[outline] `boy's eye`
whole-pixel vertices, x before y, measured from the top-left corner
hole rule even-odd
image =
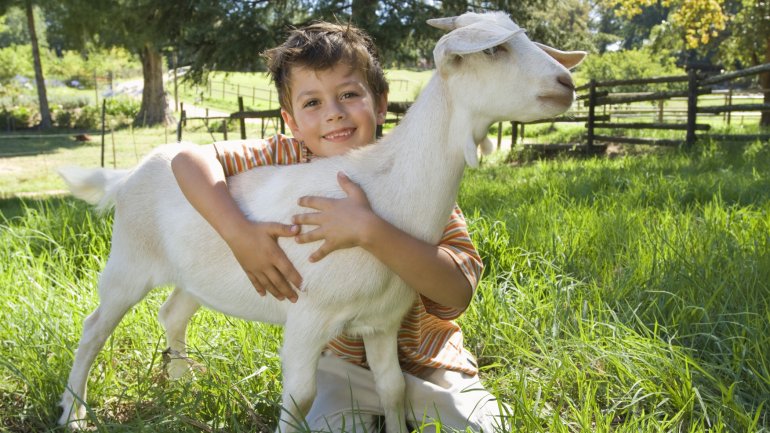
[[[315,106],[318,105],[318,100],[314,99],[312,99],[307,101],[301,106],[304,108],[310,108]]]
[[[341,95],[341,99],[347,99],[355,97],[359,95],[355,92],[345,92]]]

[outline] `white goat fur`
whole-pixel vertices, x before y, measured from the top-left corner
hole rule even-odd
[[[403,316],[416,300],[416,293],[373,256],[358,248],[338,250],[316,264],[306,259],[320,244],[298,244],[284,237],[278,242],[303,277],[303,289],[296,304],[258,295],[223,240],[189,204],[177,186],[169,161],[189,143],[159,147],[132,171],[65,169],[61,171],[76,196],[115,209],[111,254],[99,280],[100,305],[87,319],[62,403],[64,411],[59,422],[78,429],[84,427],[87,376],[95,357],[124,314],[156,286],[173,284],[176,288],[159,312],[171,350],[184,354],[186,324],[201,305],[244,319],[285,325],[282,353],[284,409],[279,426],[282,431],[294,430],[314,399],[317,362],[324,346],[341,331],[362,336],[385,414],[388,433],[400,431],[404,425],[404,382],[397,358],[396,335]],[[489,125],[500,120],[529,121],[556,115],[567,109],[575,96],[568,69],[580,62],[584,53],[566,53],[532,43],[504,13],[470,14],[428,22],[451,32],[439,40],[433,54],[438,70],[400,124],[377,144],[354,150],[345,155],[321,159],[299,166],[269,167],[252,170],[229,179],[230,192],[251,220],[289,222],[290,216],[304,211],[296,204],[300,196],[344,197],[335,176],[341,170],[364,189],[375,213],[415,237],[435,245],[439,241],[455,201],[464,166],[477,166],[477,143],[484,142]],[[185,366],[171,363],[172,375]]]

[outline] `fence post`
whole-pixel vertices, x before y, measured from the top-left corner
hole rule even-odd
[[[240,127],[240,131],[241,139],[246,139],[246,137],[245,118],[241,116],[239,120]],[[244,112],[244,107],[243,98],[242,96],[238,96],[238,100],[239,112],[240,113]]]
[[[498,127],[497,140],[497,150],[500,150],[501,146],[502,138],[502,132],[503,124],[502,122],[498,122],[497,127]]]
[[[589,84],[589,96],[588,101],[589,105],[588,109],[587,132],[587,149],[589,152],[593,151],[594,141],[595,108],[596,104],[596,81],[592,79]]]
[[[182,136],[182,131],[183,125],[186,121],[186,114],[185,110],[181,109],[183,107],[180,107],[181,110],[180,119],[177,126],[177,142],[181,142]]]
[[[105,146],[105,136],[106,130],[105,126],[106,122],[105,123],[106,113],[106,99],[103,99],[101,118],[102,122],[101,141],[101,167],[104,168]]]
[[[694,68],[690,68],[688,71],[688,94],[687,117],[686,147],[692,147],[696,140],[695,130],[697,121],[697,109],[698,87],[698,71]]]

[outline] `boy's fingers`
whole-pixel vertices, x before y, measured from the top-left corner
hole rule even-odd
[[[288,237],[296,235],[299,231],[299,225],[294,224],[269,223],[269,231],[272,235],[277,236]]]
[[[276,268],[272,268],[266,272],[267,278],[271,280],[273,289],[271,292],[277,298],[281,300],[288,298],[292,302],[296,302],[297,295],[293,289],[289,285],[282,274]]]
[[[320,213],[305,213],[301,214],[297,214],[292,217],[292,222],[296,225],[301,225],[305,224],[310,225],[319,225],[318,216],[319,218]]]
[[[302,277],[290,261],[287,259],[285,260],[281,260],[276,266],[278,270],[290,284],[292,284],[295,288],[300,289],[302,284]]]
[[[300,234],[295,237],[296,242],[301,244],[306,243],[312,242],[324,239],[323,235],[319,229],[315,229],[308,232]]]
[[[338,183],[346,194],[349,196],[359,196],[363,194],[362,188],[356,183],[351,180],[345,173],[340,171],[337,175]]]
[[[311,255],[309,259],[312,262],[317,262],[321,260],[329,254],[332,250],[330,246],[329,242],[324,242],[320,248],[313,253]]]
[[[254,275],[248,272],[247,271],[247,275],[253,286],[260,296],[264,296],[266,295],[266,291],[265,290]]]
[[[335,199],[325,197],[313,196],[303,196],[298,200],[298,204],[303,207],[307,207],[316,209],[321,210],[327,207],[329,203],[333,202]]]
[[[269,279],[265,275],[261,274],[257,274],[255,277],[260,287],[254,286],[261,295],[260,288],[266,295],[268,291],[275,297],[275,289]]]

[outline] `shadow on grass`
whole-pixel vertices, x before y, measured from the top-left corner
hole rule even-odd
[[[42,209],[46,208],[55,210],[65,206],[70,206],[71,203],[79,203],[79,206],[88,207],[85,203],[70,196],[48,196],[42,195],[38,197],[26,197],[4,196],[0,195],[0,223],[9,223],[12,219],[23,217],[28,213],[30,209]]]
[[[50,153],[58,149],[67,149],[76,148],[82,146],[99,146],[99,132],[93,132],[89,133],[92,141],[77,141],[76,136],[85,134],[84,132],[76,130],[62,129],[49,132],[34,131],[14,132],[6,132],[0,133],[0,157],[33,156],[41,154]]]

